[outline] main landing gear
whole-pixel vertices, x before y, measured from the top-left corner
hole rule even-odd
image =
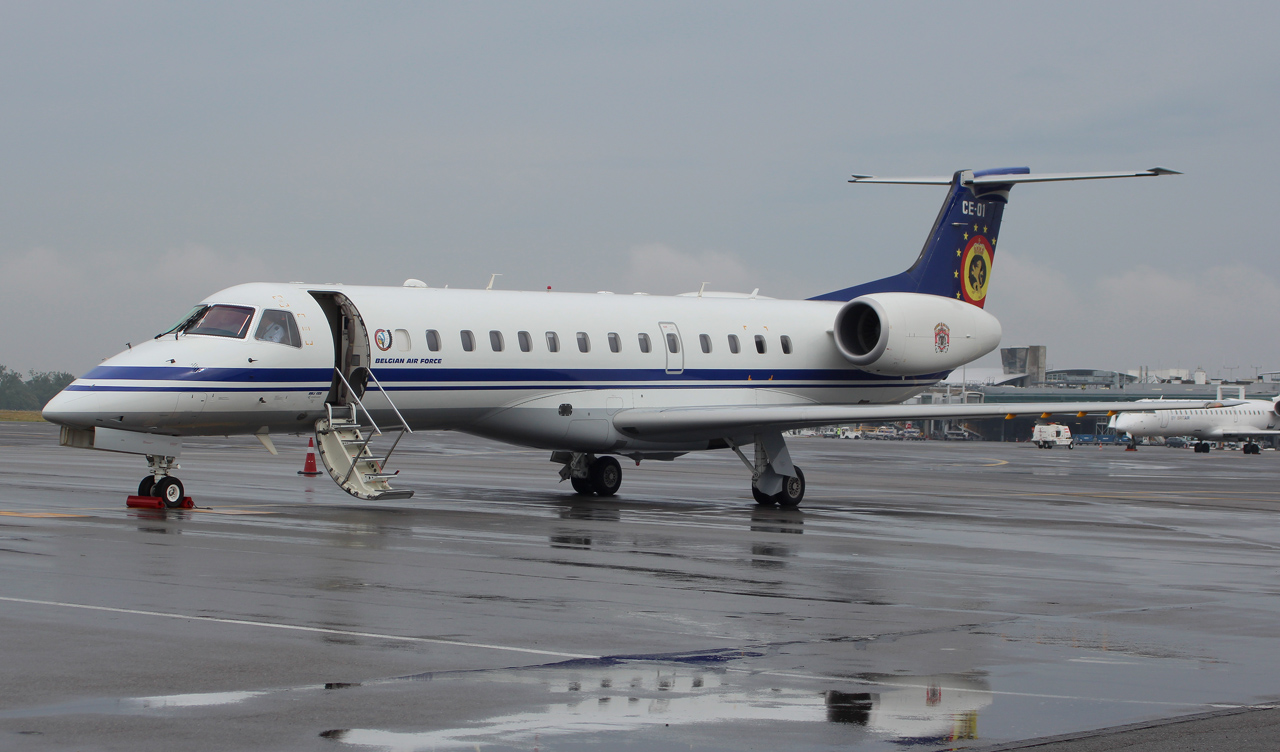
[[[564,464],[560,472],[562,480],[568,479],[576,492],[581,495],[614,496],[619,489],[622,479],[621,467],[617,460],[610,456],[596,457],[587,453],[575,452],[553,452],[551,460]]]
[[[1197,453],[1209,453],[1211,448],[1211,443],[1202,441],[1196,443],[1193,448],[1193,451]]]
[[[1249,454],[1256,455],[1261,453],[1261,448],[1257,443],[1249,442],[1243,445],[1242,450],[1243,454]]]
[[[152,473],[141,480],[138,490],[138,496],[158,498],[167,508],[181,508],[184,502],[185,494],[183,485],[179,479],[169,474],[171,470],[179,469],[175,457],[167,457],[156,455],[145,455]]]
[[[755,500],[760,506],[778,506],[788,508],[798,507],[803,498],[806,486],[803,471],[798,467],[793,465],[793,470],[797,474],[793,477],[787,477],[783,482],[782,490],[772,495],[764,494],[756,485],[752,485],[752,493]]]
[[[803,471],[791,462],[789,451],[780,432],[754,435],[754,461],[750,460],[732,439],[725,440],[752,473],[752,495],[758,505],[796,508],[804,498],[806,484]]]

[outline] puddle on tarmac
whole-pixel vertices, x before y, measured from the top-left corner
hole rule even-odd
[[[128,715],[144,713],[149,711],[182,708],[204,708],[238,703],[269,693],[265,691],[236,691],[125,698],[97,698],[64,703],[29,709],[0,712],[0,718],[29,717],[82,714],[105,714]]]
[[[979,712],[991,704],[992,695],[985,679],[953,675],[912,677],[868,676],[833,682],[839,689],[815,690],[809,677],[766,676],[728,669],[629,663],[598,668],[544,667],[532,672],[496,672],[486,677],[507,684],[543,685],[546,693],[545,703],[533,703],[525,709],[443,728],[408,730],[365,728],[330,729],[319,736],[357,747],[400,752],[415,750],[525,745],[557,739],[567,743],[588,741],[582,737],[610,733],[634,733],[653,728],[717,724],[733,722],[841,724],[858,727],[897,746],[976,739]],[[398,681],[475,681],[476,675],[426,675]]]

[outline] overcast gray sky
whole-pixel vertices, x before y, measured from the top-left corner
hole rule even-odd
[[[1273,3],[642,3],[7,3],[0,8],[0,362],[12,368],[83,372],[105,357],[160,330],[199,299],[236,282],[267,280],[396,284],[415,276],[434,286],[482,287],[495,271],[503,288],[670,293],[710,287],[803,298],[903,270],[918,253],[946,191],[936,187],[848,185],[848,173],[949,174],[957,169],[1029,164],[1036,172],[1167,167],[1187,173],[1178,177],[1016,187],[1005,215],[987,306],[1004,324],[1004,345],[1046,344],[1051,367],[1204,367],[1212,374],[1280,370],[1275,344],[1280,285],[1272,230],[1280,162],[1280,7]]]

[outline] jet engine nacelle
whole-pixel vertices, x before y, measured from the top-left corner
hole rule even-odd
[[[834,329],[835,342],[842,355],[850,362],[869,372],[885,375],[920,375],[952,370],[993,351],[999,344],[1003,329],[997,319],[982,309],[959,300],[918,293],[885,292],[861,296],[846,303],[836,315]]]

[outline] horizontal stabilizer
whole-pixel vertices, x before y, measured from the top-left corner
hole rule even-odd
[[[960,181],[963,185],[985,185],[1067,181],[1169,175],[1182,174],[1162,167],[1155,167],[1147,170],[1135,171],[1088,172],[1080,173],[1048,173],[1034,174],[1025,168],[1009,168],[1007,170],[962,171]],[[914,177],[882,177],[867,175],[852,175],[850,183],[904,184],[919,185],[950,185],[954,176]]]

